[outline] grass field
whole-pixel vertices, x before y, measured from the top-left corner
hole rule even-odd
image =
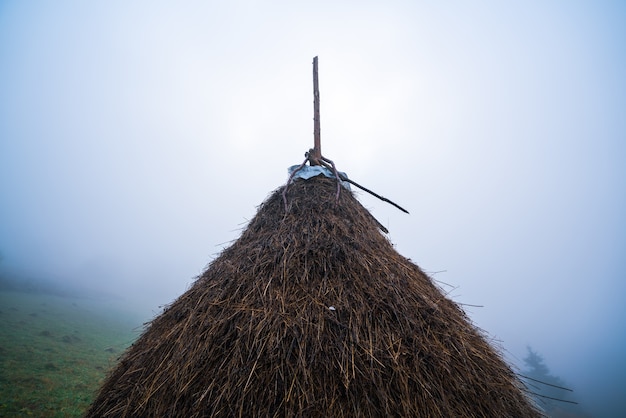
[[[142,320],[136,315],[126,314],[103,301],[10,291],[0,291],[0,417],[81,417],[87,409],[108,370],[115,365],[120,355],[139,335],[142,329]]]

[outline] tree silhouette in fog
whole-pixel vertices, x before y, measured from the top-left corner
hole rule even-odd
[[[528,353],[524,360],[526,368],[522,375],[526,380],[527,387],[533,394],[537,402],[545,411],[549,417],[558,418],[568,418],[587,417],[580,406],[575,401],[572,396],[573,392],[562,379],[557,376],[551,374],[549,369],[541,355],[528,346]]]
[[[543,357],[535,351],[529,346],[527,347],[528,353],[524,360],[527,367],[525,374],[529,377],[539,380],[546,383],[562,386],[563,383],[560,378],[551,375],[547,366],[545,365]]]

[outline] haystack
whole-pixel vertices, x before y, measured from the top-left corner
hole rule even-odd
[[[189,289],[153,321],[110,374],[86,416],[90,417],[521,417],[540,417],[511,369],[467,317],[418,266],[399,254],[380,230],[373,216],[345,189],[336,201],[336,181],[321,176],[306,180],[296,180],[288,187],[286,211],[281,188],[269,196],[237,241],[214,260]]]

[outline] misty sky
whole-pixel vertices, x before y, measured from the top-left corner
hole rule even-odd
[[[409,209],[409,216],[361,192],[360,200],[389,230],[397,249],[435,277],[455,301],[483,307],[465,306],[473,321],[506,347],[508,359],[520,363],[528,344],[544,356],[549,367],[591,402],[611,404],[626,398],[626,5],[622,1],[330,2],[245,1],[219,2],[108,1],[104,2],[54,1],[0,1],[0,267],[19,276],[62,283],[100,294],[115,295],[152,310],[177,298],[226,245],[236,237],[269,193],[286,182],[288,166],[301,163],[305,151],[313,145],[311,58],[319,55],[322,151],[354,180]]]

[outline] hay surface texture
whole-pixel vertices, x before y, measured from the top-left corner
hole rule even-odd
[[[286,213],[280,188],[266,200],[239,239],[216,258],[188,291],[155,318],[110,374],[86,416],[91,417],[412,417],[539,417],[514,374],[457,305],[446,298],[442,292],[420,268],[396,252],[370,215],[347,190],[342,189],[339,203],[335,204],[336,183],[332,179],[320,178],[296,181],[288,188],[288,209]]]

